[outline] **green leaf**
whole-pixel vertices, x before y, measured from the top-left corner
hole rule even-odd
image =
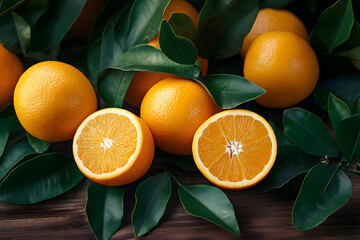
[[[193,42],[195,42],[197,35],[197,30],[195,26],[190,17],[185,14],[181,13],[172,13],[172,14],[168,22],[171,25],[172,29],[176,35],[184,37],[192,41]]]
[[[337,142],[339,146],[341,152],[344,157],[349,161],[351,161],[355,160],[360,157],[360,113],[357,113],[345,119],[340,122],[336,131]]]
[[[78,184],[84,177],[77,167],[74,160],[59,153],[50,153],[41,155],[25,162],[12,170],[9,174],[3,181],[0,186],[0,201],[19,204],[32,204],[58,196],[68,191]]]
[[[30,1],[26,1],[26,3],[25,4],[20,7],[22,8],[17,9],[16,13],[25,19],[29,24],[31,26],[35,25],[39,19],[45,12],[48,9],[49,5],[49,0],[32,0]]]
[[[6,149],[4,153],[0,159],[0,180],[2,180],[13,167],[26,155],[33,153],[35,153],[35,151],[29,143],[27,139],[25,137],[18,140],[12,144]]]
[[[218,105],[219,106],[224,109],[230,109],[235,107],[245,102],[250,101],[266,93],[266,91],[262,88],[251,82],[243,77],[238,76],[234,75],[219,74],[217,75],[208,75],[200,78],[201,83],[206,86],[209,91]]]
[[[62,0],[60,1],[49,1],[49,6],[44,14],[40,18],[37,22],[32,29],[32,45],[30,46],[31,50],[38,51],[47,51],[51,48],[58,44],[65,35],[69,29],[80,13],[86,1],[87,0]]]
[[[331,122],[332,125],[335,130],[337,129],[340,122],[344,119],[350,116],[351,114],[350,110],[344,102],[337,98],[332,94],[329,94],[328,107],[328,111]]]
[[[316,49],[317,44],[316,40],[320,40],[321,42],[326,48],[329,53],[333,51],[336,47],[340,45],[344,42],[349,38],[354,21],[353,9],[352,8],[351,0],[340,0],[322,12],[316,23],[310,36],[310,42]]]
[[[278,148],[282,146],[287,146],[292,144],[289,140],[284,134],[283,130],[278,129],[273,122],[269,121],[269,123],[271,126],[276,136],[277,144]]]
[[[114,23],[110,21],[106,26],[104,30],[101,47],[101,70],[105,69],[104,68],[113,66],[118,60],[121,56],[123,52],[117,41],[115,37]]]
[[[32,147],[38,153],[43,153],[47,151],[51,144],[50,142],[43,141],[36,138],[31,135],[27,132],[26,134],[28,141]]]
[[[174,155],[163,152],[161,152],[161,155],[156,157],[156,158],[158,161],[167,163],[168,162],[180,168],[185,171],[190,172],[198,171],[198,169],[196,165],[192,156],[188,156]]]
[[[104,72],[102,77],[99,83],[99,90],[100,94],[109,107],[122,107],[125,95],[131,80],[135,72],[127,72],[115,69],[106,69]]]
[[[336,167],[329,165],[325,165],[321,164],[314,167],[309,171],[304,180],[301,188],[294,205],[293,210],[293,225],[299,230],[305,230],[310,229],[320,224],[329,216],[345,204],[352,194],[352,185],[350,180],[342,170]]]
[[[349,50],[337,53],[335,54],[337,55],[345,57],[356,60],[360,60],[360,46]]]
[[[169,23],[164,19],[161,24],[159,36],[159,42],[161,49],[166,56],[172,60],[178,63],[183,64],[194,64],[197,59],[197,52],[196,48],[193,43],[189,40],[183,37],[176,35],[173,30]]]
[[[259,0],[260,8],[272,8],[279,9],[283,8],[291,2],[292,0]]]
[[[7,13],[11,11],[13,11],[18,8],[27,1],[25,0],[4,0],[0,1],[0,17]]]
[[[113,187],[105,186],[92,182],[88,185],[87,192],[86,213],[89,224],[97,239],[100,240],[106,240],[111,238],[116,232],[119,228],[121,224],[123,216],[123,200],[126,187],[122,186],[118,187]]]
[[[0,118],[0,157],[2,156],[8,139],[9,135],[9,131],[6,124],[4,120]]]
[[[139,184],[135,193],[136,203],[132,215],[132,224],[134,228],[135,237],[140,237],[148,232],[157,225],[160,220],[164,214],[167,203],[171,195],[171,180],[169,176],[166,172],[163,172],[148,178],[144,181]]]
[[[292,108],[284,111],[283,123],[284,125],[284,132],[287,137],[298,146],[308,153],[315,156],[322,157],[328,156],[330,158],[338,156],[338,152],[335,144],[324,122],[320,118],[313,114],[305,110],[298,108]]]
[[[149,71],[156,72],[167,73],[179,76],[186,78],[195,78],[199,76],[201,71],[199,65],[192,65],[180,64],[173,61],[168,58],[158,49],[152,46],[146,44],[142,44],[134,47],[125,52],[122,56],[117,64],[111,68],[127,71]]]
[[[198,40],[197,47],[200,57],[208,59],[222,59],[227,58],[239,53],[244,39],[251,29],[257,15],[259,8],[258,1],[236,0],[229,1],[207,0],[204,5],[199,15],[198,34]]]
[[[135,1],[130,11],[129,20],[129,26],[128,30],[127,43],[126,45],[128,49],[138,44],[147,43],[151,40],[158,31],[165,10],[170,1],[171,0],[151,0],[153,1],[145,0],[135,0]]]
[[[26,55],[27,50],[30,44],[31,38],[31,30],[29,25],[26,21],[25,19],[13,12],[12,11],[12,16],[16,30],[17,34],[23,54]]]
[[[87,50],[86,60],[87,64],[87,68],[89,72],[89,76],[93,81],[95,84],[95,86],[97,86],[98,77],[103,69],[102,68],[101,59],[102,61],[102,54],[101,49],[102,43],[101,39],[98,39],[98,40],[88,45]],[[98,89],[95,87],[96,91]]]
[[[343,101],[349,108],[352,113],[357,112],[357,103],[360,96],[360,74],[354,74],[352,75],[344,75],[319,81],[313,93],[313,96],[317,104],[325,110],[327,110],[328,98],[330,92]]]
[[[16,53],[20,53],[21,49],[18,37],[12,16],[11,14],[8,14],[0,18],[0,41],[3,46],[10,51]]]
[[[18,119],[17,118],[14,108],[14,105],[12,104],[8,104],[0,113],[0,118],[2,118],[5,122],[7,126],[10,133],[17,132],[23,130],[23,129]]]
[[[236,218],[233,206],[225,194],[219,189],[215,187],[206,185],[180,185],[178,192],[180,200],[185,210],[190,214],[194,216],[202,218],[215,224],[236,235],[240,236],[240,232]]]
[[[281,146],[283,147],[278,148],[277,158],[272,168],[264,180],[252,188],[255,192],[266,192],[272,189],[281,187],[291,180],[297,176],[310,170],[319,158],[309,155],[297,146],[293,145]]]

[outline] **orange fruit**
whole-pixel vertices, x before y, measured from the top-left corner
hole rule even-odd
[[[35,137],[42,140],[52,142],[58,142],[72,139],[76,130],[83,120],[97,109],[97,100],[95,92],[89,80],[76,68],[68,64],[56,61],[46,61],[34,65],[25,71],[17,83],[14,94],[14,105],[17,117],[25,130]]]
[[[287,32],[268,32],[258,37],[251,46],[246,56],[244,64],[244,77],[268,91],[266,93],[255,100],[260,104],[266,107],[273,108],[285,108],[299,103],[311,94],[318,80],[319,72],[319,65],[315,54],[308,42],[293,33]]]
[[[128,103],[135,107],[139,108],[144,97],[146,93],[153,85],[162,80],[168,77],[176,77],[170,74],[153,72],[145,71],[139,71],[134,74],[126,93],[125,99]],[[198,58],[201,68],[201,74],[202,76],[206,75],[208,67],[208,60],[200,58]],[[148,44],[156,48],[160,49],[160,47],[158,39],[152,39]]]
[[[0,110],[2,110],[5,106],[13,101],[13,96],[15,87],[18,80],[24,70],[23,66],[21,62],[17,56],[9,51],[0,43]]]
[[[224,111],[213,116],[207,120],[199,127],[194,136],[192,148],[195,162],[198,168],[201,172],[209,181],[218,186],[227,189],[242,189],[251,187],[261,181],[268,173],[272,167],[275,161],[277,153],[277,144],[275,135],[272,128],[266,120],[256,113],[246,110],[237,109]]]
[[[244,59],[247,52],[250,46],[255,39],[262,34],[272,31],[286,31],[294,33],[306,40],[308,40],[308,33],[306,28],[302,21],[298,17],[292,13],[286,10],[278,10],[269,8],[265,8],[260,10],[253,25],[251,30],[245,38],[241,50],[241,55],[243,59]]]
[[[150,131],[146,124],[138,117],[132,113],[123,109],[113,108],[108,108],[97,111],[86,118],[81,124],[77,130],[73,142],[73,152],[76,163],[81,172],[89,179],[100,184],[111,186],[116,186],[130,183],[138,179],[144,175],[150,167],[154,156],[154,142]]]
[[[181,78],[171,77],[163,80],[154,85],[146,94],[142,102],[140,110],[140,116],[149,127],[153,135],[157,147],[166,152],[179,155],[191,155],[191,147],[193,136],[198,127],[207,119],[211,116],[220,111],[220,109],[204,87],[195,81]]]
[[[100,13],[104,0],[87,0],[83,8],[78,17],[73,24],[70,29],[70,33],[83,40],[87,40],[91,30],[92,26],[94,23],[98,14]]]

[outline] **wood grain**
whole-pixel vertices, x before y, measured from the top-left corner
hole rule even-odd
[[[293,180],[283,188],[260,194],[253,193],[249,190],[241,191],[225,191],[230,200],[234,205],[241,232],[240,238],[204,220],[188,215],[183,209],[176,193],[177,187],[173,184],[173,194],[170,199],[164,216],[157,227],[139,239],[207,239],[211,240],[230,239],[328,239],[360,239],[360,219],[359,215],[360,209],[360,177],[350,173],[350,177],[353,182],[353,194],[348,203],[331,216],[322,224],[314,229],[306,231],[299,231],[293,228],[291,221],[291,212],[293,204],[300,186],[300,179]],[[86,239],[96,239],[88,226],[85,213],[86,187],[89,181],[85,180],[76,187],[63,195],[56,198],[32,205],[17,205],[0,203],[0,239]],[[120,229],[112,239],[134,239],[133,231],[130,223],[132,209],[134,205],[134,191],[137,184],[132,184],[126,193],[124,209],[125,215]],[[174,167],[171,169],[183,183],[188,184],[208,183],[200,174],[186,173]]]

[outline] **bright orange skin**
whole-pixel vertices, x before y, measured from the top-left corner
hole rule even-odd
[[[15,87],[17,82],[24,70],[23,66],[21,62],[17,56],[9,51],[0,43],[0,110],[2,110],[5,106],[13,101],[13,96]]]
[[[92,26],[94,23],[98,14],[100,13],[104,0],[87,0],[80,14],[76,20],[71,27],[70,32],[77,37],[83,40],[87,40]]]
[[[176,77],[170,74],[153,72],[145,71],[137,71],[134,75],[131,81],[124,99],[130,104],[135,107],[139,108],[144,97],[148,90],[154,85],[158,82],[166,78],[171,77]],[[208,60],[200,58],[198,58],[201,68],[201,75],[204,76],[206,75],[208,68]],[[148,44],[159,49],[160,47],[158,39],[152,39]]]
[[[244,59],[247,52],[250,46],[255,39],[262,34],[272,31],[286,31],[291,32],[301,37],[306,40],[308,40],[308,33],[306,27],[298,17],[292,13],[286,10],[278,10],[269,8],[265,8],[260,10],[255,21],[251,30],[245,38],[241,50],[241,55],[243,59]]]
[[[97,107],[97,100],[95,92],[89,80],[78,70],[72,66],[65,63],[54,61],[46,61],[34,65],[24,72],[16,86],[14,94],[14,106],[18,118],[25,130],[35,137],[42,140],[52,142],[58,142],[72,139],[77,128],[87,116],[96,111]]]
[[[308,42],[293,33],[287,32],[269,32],[258,37],[251,46],[246,56],[244,64],[244,76],[248,79],[266,90],[266,93],[255,100],[260,104],[266,107],[273,108],[285,108],[296,104],[302,101],[312,93],[318,80],[319,72],[319,65],[315,54]]]
[[[171,77],[163,80],[154,85],[146,94],[141,105],[140,112],[140,116],[149,127],[153,135],[157,147],[166,152],[179,155],[191,155],[192,151],[192,139],[197,129],[206,119],[220,111],[220,109],[204,87],[192,80],[183,79]]]

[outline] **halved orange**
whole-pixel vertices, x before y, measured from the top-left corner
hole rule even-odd
[[[78,128],[73,141],[73,152],[76,163],[81,172],[91,180],[100,184],[111,186],[116,186],[130,183],[142,177],[148,170],[152,162],[154,154],[154,143],[152,135],[148,127],[139,117],[128,111],[116,108],[108,108],[97,111],[86,118]]]
[[[268,174],[274,163],[277,152],[277,144],[275,135],[269,123],[261,116],[251,111],[238,109],[224,111],[214,115],[207,120],[199,127],[194,136],[192,148],[195,162],[200,171],[209,181],[218,186],[227,189],[242,189],[250,187],[258,183]]]

